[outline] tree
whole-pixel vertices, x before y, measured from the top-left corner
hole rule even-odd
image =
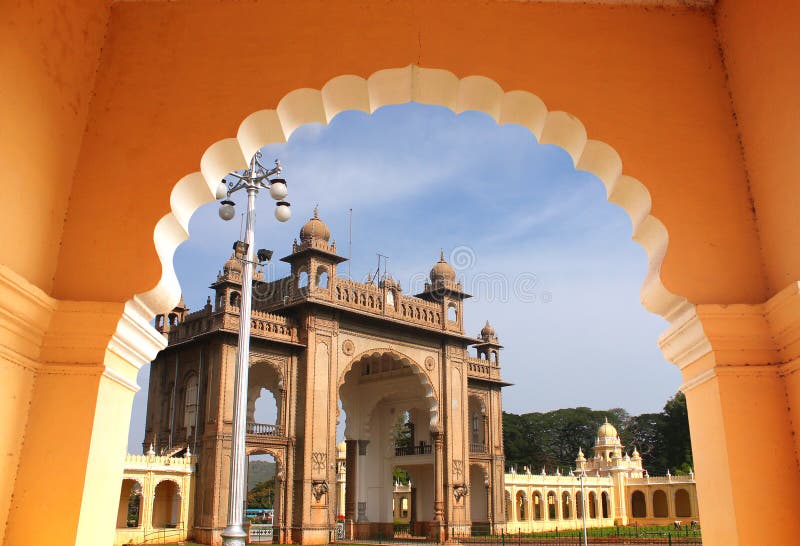
[[[536,412],[519,415],[503,413],[504,446],[507,464],[518,469],[528,465],[534,473],[543,467],[569,469],[574,468],[574,462],[579,449],[583,449],[587,457],[591,456],[598,428],[606,419],[617,428],[622,444],[632,451],[635,447],[641,454],[644,468],[651,474],[664,474],[668,468],[674,474],[687,473],[692,461],[685,397],[680,391],[666,403],[662,412],[632,416],[623,408],[614,408],[604,411],[596,411],[586,407],[566,408],[542,413]]]

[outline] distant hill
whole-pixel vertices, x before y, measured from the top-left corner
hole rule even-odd
[[[273,478],[275,473],[275,463],[266,461],[251,461],[248,467],[247,490],[250,491],[259,483]]]

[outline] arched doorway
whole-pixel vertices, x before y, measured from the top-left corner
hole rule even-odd
[[[176,528],[184,522],[180,522],[181,508],[181,496],[179,487],[176,482],[169,480],[165,480],[157,483],[153,500],[152,519],[152,526],[155,528]]]
[[[246,519],[250,525],[249,530],[249,537],[252,542],[271,541],[273,537],[281,537],[280,529],[275,533],[275,528],[280,526],[279,508],[282,504],[283,489],[278,478],[277,462],[273,453],[263,449],[256,448],[249,451],[248,456],[246,491]]]
[[[480,530],[484,530],[488,529],[489,521],[489,495],[490,491],[487,472],[485,467],[480,464],[472,463],[470,466],[470,519],[474,528]]]
[[[248,433],[260,436],[283,436],[282,413],[282,400],[280,395],[282,384],[282,379],[277,367],[269,361],[258,361],[251,363],[248,376],[248,396],[247,413]]]
[[[138,481],[131,479],[124,479],[122,483],[119,502],[116,527],[119,528],[132,528],[139,527],[141,523],[142,489]]]
[[[558,513],[558,503],[556,494],[553,490],[547,493],[547,497],[548,519],[553,520],[557,519]]]
[[[424,536],[435,515],[434,505],[435,485],[434,437],[438,432],[438,405],[425,373],[416,363],[403,354],[387,349],[378,349],[355,357],[340,378],[339,397],[344,415],[344,432],[347,454],[347,468],[345,494],[345,518],[355,522],[357,534],[362,538],[378,537],[382,527],[393,522],[394,504],[395,470],[401,467],[410,484],[410,521],[412,513],[414,521],[409,532]]]
[[[610,517],[609,496],[607,492],[603,491],[601,494],[601,510],[602,518],[606,519]]]
[[[675,513],[676,517],[691,517],[692,515],[690,497],[687,490],[682,488],[675,491]]]
[[[653,516],[657,518],[665,518],[669,517],[668,508],[668,502],[666,493],[664,490],[658,489],[653,492]]]
[[[594,491],[590,491],[588,498],[588,517],[592,519],[597,519],[597,496]]]
[[[631,513],[633,518],[646,518],[646,501],[645,494],[641,491],[637,490],[632,493],[631,498]]]
[[[571,502],[570,493],[565,490],[562,494],[562,499],[561,503],[562,509],[562,519],[569,519],[571,516]]]

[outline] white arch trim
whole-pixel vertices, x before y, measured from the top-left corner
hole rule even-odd
[[[154,242],[162,267],[162,276],[154,288],[134,296],[127,303],[110,348],[133,362],[150,362],[166,342],[148,323],[154,315],[168,311],[180,300],[180,287],[173,265],[173,256],[177,246],[189,237],[189,218],[202,205],[213,200],[217,183],[230,172],[246,168],[248,158],[265,145],[285,142],[299,126],[309,123],[328,123],[338,114],[347,110],[358,110],[371,113],[383,106],[415,102],[446,107],[457,113],[471,110],[484,112],[501,124],[514,123],[528,128],[541,144],[552,144],[563,148],[570,156],[577,169],[593,173],[604,183],[608,200],[626,210],[632,221],[632,237],[645,248],[648,258],[648,269],[640,293],[643,306],[671,322],[693,312],[694,306],[683,297],[672,293],[661,282],[660,271],[668,242],[668,234],[664,224],[651,214],[651,197],[645,186],[636,179],[623,173],[621,160],[617,152],[605,142],[589,139],[581,121],[565,111],[548,111],[542,100],[530,92],[518,90],[504,91],[494,80],[481,76],[468,76],[461,79],[448,70],[411,66],[381,70],[366,78],[353,75],[341,75],[330,80],[320,89],[301,88],[290,92],[281,99],[276,108],[257,111],[243,120],[236,135],[213,143],[205,151],[200,161],[200,170],[186,175],[176,183],[170,197],[171,211],[159,220],[154,229]]]

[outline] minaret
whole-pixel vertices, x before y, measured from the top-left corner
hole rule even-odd
[[[464,292],[461,283],[457,282],[455,270],[445,261],[443,249],[440,254],[440,259],[432,268],[429,275],[430,282],[425,283],[424,291],[415,297],[440,304],[443,319],[444,329],[461,333],[463,329],[463,300],[472,297]]]
[[[494,329],[487,320],[479,335],[480,342],[472,345],[476,348],[479,359],[480,358],[486,360],[499,367],[499,351],[503,348],[495,334],[495,330]]]
[[[299,233],[300,242],[294,241],[292,253],[280,260],[291,264],[291,273],[292,283],[289,288],[288,292],[291,298],[304,297],[316,291],[323,290],[329,297],[331,284],[330,280],[336,277],[336,265],[348,260],[336,253],[336,242],[330,242],[331,232],[327,225],[320,219],[318,207],[315,207],[313,215],[302,227]]]

